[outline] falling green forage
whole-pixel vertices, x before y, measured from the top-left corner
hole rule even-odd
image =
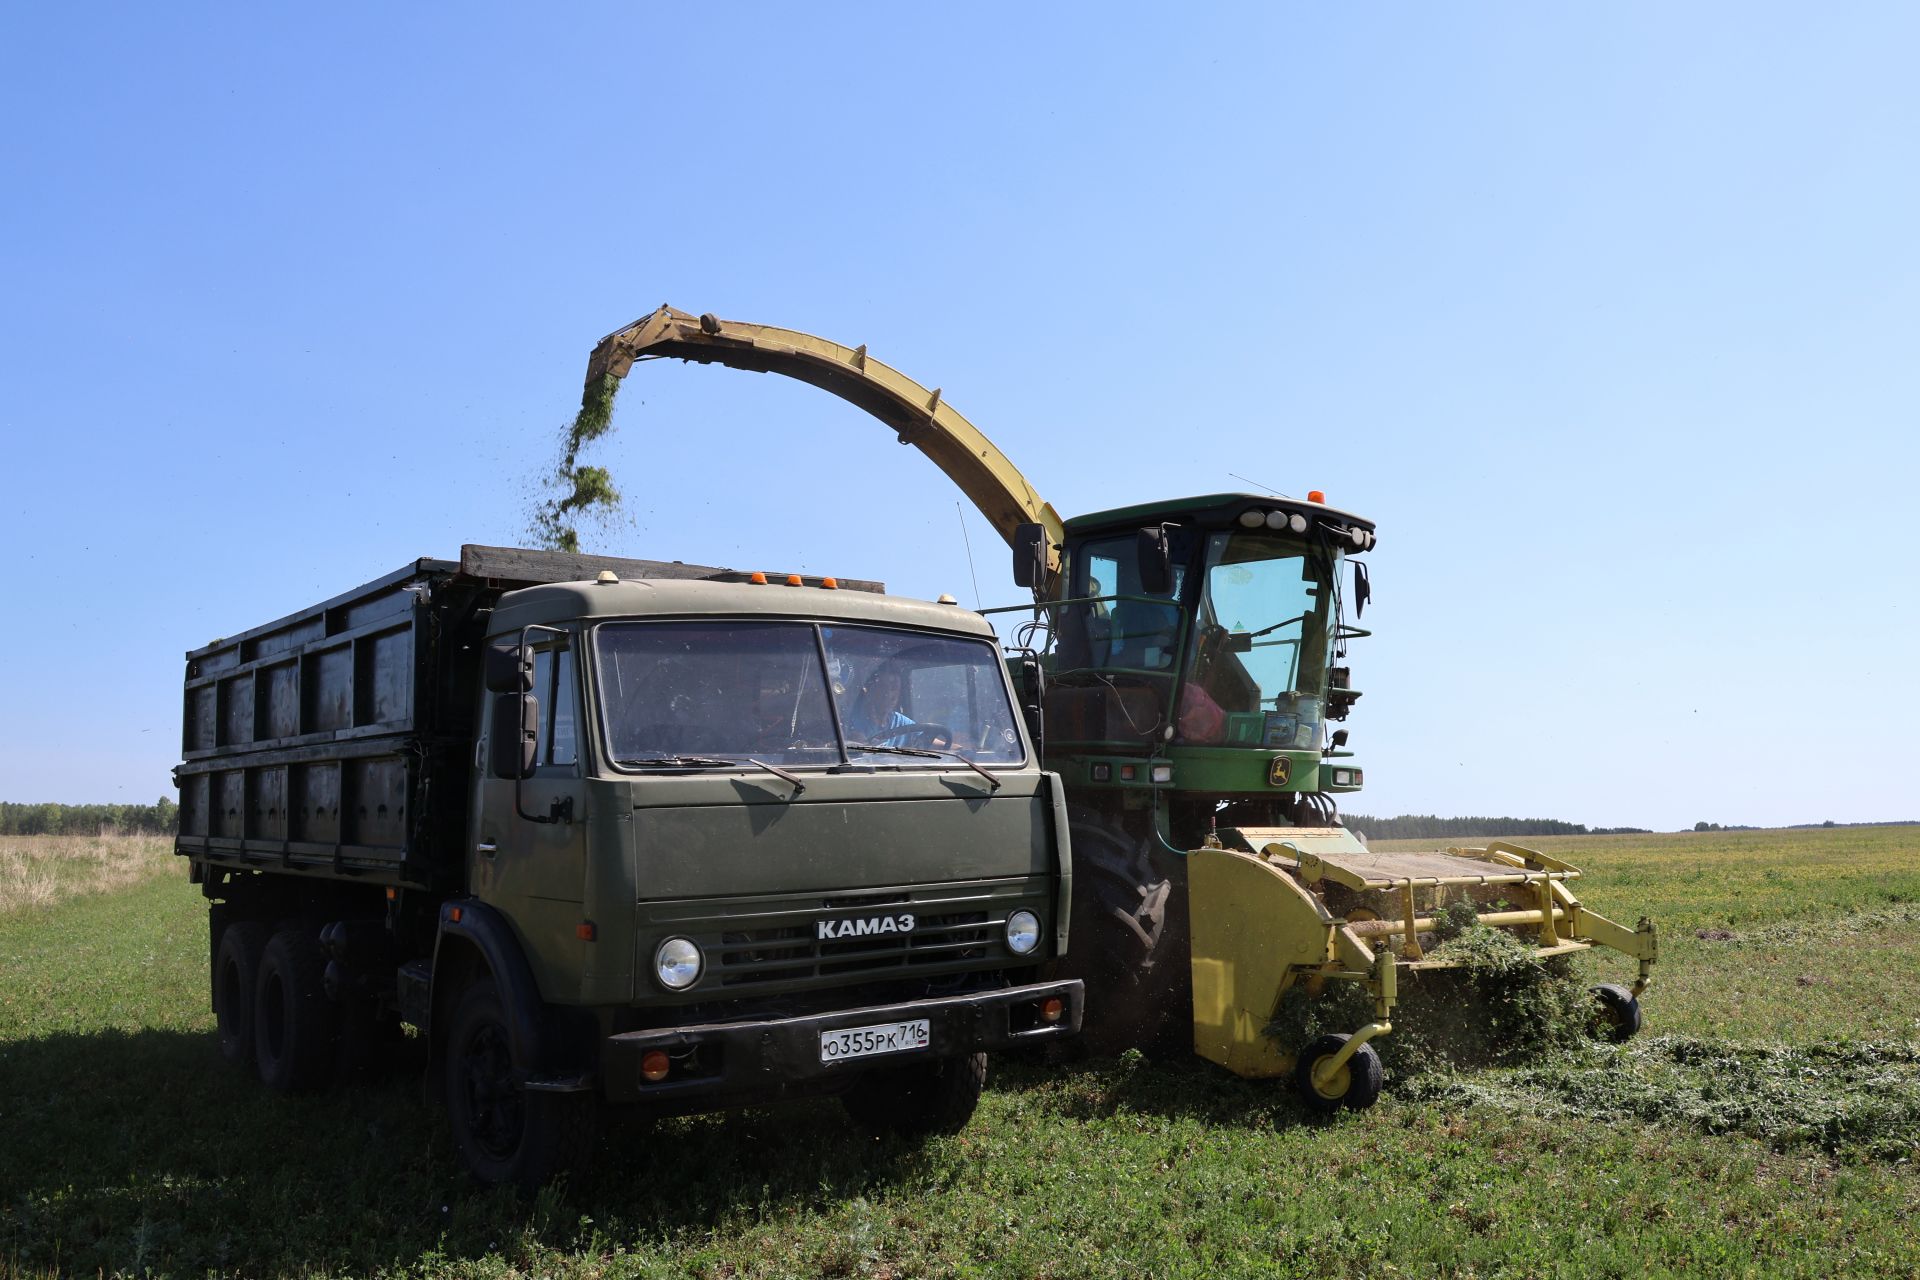
[[[543,485],[548,494],[533,511],[530,531],[542,548],[575,553],[580,551],[577,523],[582,516],[606,522],[618,509],[622,498],[605,467],[579,465],[580,450],[611,431],[613,404],[621,379],[608,373],[585,391],[580,410],[564,430],[560,460]]]

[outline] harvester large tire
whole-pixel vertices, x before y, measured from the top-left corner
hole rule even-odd
[[[1617,1043],[1623,1043],[1633,1038],[1642,1027],[1643,1017],[1639,1002],[1629,989],[1615,984],[1600,984],[1591,988],[1595,1003],[1591,1026],[1593,1034],[1598,1038]]]
[[[254,1012],[257,969],[269,935],[266,925],[256,921],[237,921],[224,927],[213,959],[212,998],[220,1056],[235,1067],[252,1067],[254,1060]]]
[[[1298,1056],[1295,1071],[1295,1083],[1309,1108],[1322,1113],[1329,1113],[1342,1106],[1355,1110],[1370,1108],[1378,1099],[1383,1085],[1383,1068],[1378,1055],[1370,1044],[1362,1045],[1328,1082],[1317,1081],[1314,1074],[1316,1065],[1338,1053],[1351,1038],[1345,1034],[1329,1033],[1316,1038]]]
[[[337,1007],[327,996],[324,983],[325,957],[313,927],[291,923],[278,930],[267,943],[259,961],[254,987],[254,1058],[259,1079],[270,1088],[285,1093],[317,1091],[331,1082],[337,1049]]]
[[[528,1195],[559,1174],[581,1174],[588,1164],[598,1132],[597,1101],[592,1093],[529,1090],[516,1078],[504,1005],[492,978],[482,978],[461,994],[452,1016],[444,1053],[444,1090],[454,1144],[474,1179],[486,1185],[511,1185]]]
[[[1111,1056],[1133,1047],[1149,1052],[1183,1052],[1192,1048],[1191,978],[1185,896],[1185,866],[1161,867],[1175,859],[1169,854],[1157,860],[1150,832],[1144,841],[1093,813],[1070,807],[1074,878],[1068,954],[1057,968],[1062,976],[1081,978],[1087,986],[1083,1030],[1075,1043],[1086,1053]]]
[[[986,1078],[987,1057],[986,1053],[919,1062],[869,1073],[856,1080],[841,1099],[850,1117],[867,1128],[911,1137],[956,1132],[966,1126],[977,1107]]]

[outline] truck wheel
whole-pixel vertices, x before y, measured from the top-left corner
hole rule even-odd
[[[1641,1007],[1629,989],[1616,984],[1599,984],[1591,988],[1595,1001],[1591,1022],[1591,1031],[1596,1037],[1616,1043],[1622,1043],[1634,1037],[1642,1027],[1643,1017]]]
[[[228,924],[223,931],[213,961],[213,1002],[220,1055],[227,1062],[239,1067],[251,1067],[254,1061],[254,1008],[257,971],[268,935],[265,925],[254,921],[241,921]]]
[[[1297,1058],[1295,1081],[1303,1098],[1311,1109],[1325,1114],[1343,1105],[1355,1111],[1371,1107],[1378,1099],[1383,1084],[1383,1069],[1379,1057],[1370,1044],[1363,1044],[1329,1080],[1315,1079],[1315,1068],[1323,1061],[1337,1054],[1350,1038],[1346,1034],[1329,1033],[1316,1038]]]
[[[278,1092],[306,1092],[324,1088],[330,1081],[336,1052],[337,1008],[327,997],[324,987],[325,956],[314,928],[290,924],[276,931],[260,956],[254,987],[253,1039],[256,1068],[261,1081]]]
[[[587,1165],[597,1131],[594,1095],[526,1090],[516,1077],[503,1005],[493,980],[479,979],[461,995],[452,1017],[445,1052],[445,1093],[455,1147],[475,1179],[487,1185],[514,1185],[527,1194],[561,1173],[581,1173]]]
[[[841,1098],[846,1111],[856,1122],[872,1130],[914,1136],[956,1132],[967,1125],[977,1106],[986,1077],[987,1054],[975,1054],[925,1061],[863,1074]]]

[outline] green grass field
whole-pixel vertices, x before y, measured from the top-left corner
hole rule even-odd
[[[207,1008],[203,903],[154,844],[129,847],[126,873],[83,869],[84,843],[15,842],[0,858],[38,888],[0,897],[0,1275],[909,1276],[1920,1276],[1920,912],[1920,827],[1545,839],[1539,845],[1585,869],[1580,896],[1617,919],[1655,918],[1663,948],[1641,1040],[1518,1068],[1397,1079],[1376,1109],[1315,1122],[1279,1087],[1236,1080],[1198,1062],[1103,1061],[1062,1068],[1000,1063],[972,1128],[920,1146],[859,1136],[830,1102],[608,1129],[591,1182],[526,1204],[467,1184],[416,1076],[307,1099],[278,1100],[218,1062]]]

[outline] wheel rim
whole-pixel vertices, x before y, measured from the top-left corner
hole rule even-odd
[[[509,1159],[519,1147],[522,1124],[522,1093],[513,1080],[510,1049],[504,1027],[494,1022],[478,1028],[469,1038],[463,1053],[463,1083],[469,1131],[478,1147],[494,1159]]]
[[[1351,1084],[1351,1059],[1329,1074],[1324,1065],[1331,1059],[1324,1057],[1315,1060],[1309,1076],[1313,1090],[1320,1097],[1329,1101],[1336,1101],[1346,1096]]]

